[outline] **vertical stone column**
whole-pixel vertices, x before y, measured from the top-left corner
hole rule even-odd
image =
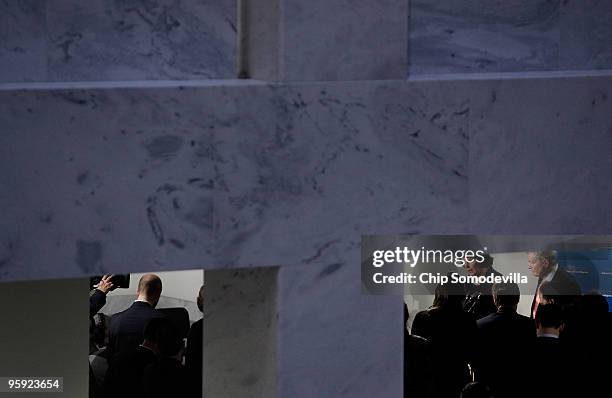
[[[203,338],[204,347],[203,366],[203,397],[276,397],[276,343],[277,267],[234,269],[207,271],[205,278]]]
[[[63,377],[63,392],[56,396],[77,397],[88,397],[88,391],[88,310],[88,278],[3,283],[0,289],[0,313],[2,317],[2,326],[0,330],[0,376],[5,377]]]
[[[278,81],[338,81],[404,79],[407,74],[408,0],[262,0],[243,3],[244,33],[242,43],[249,76],[255,79]]]
[[[356,247],[353,253],[347,253],[337,263],[320,259],[309,264],[291,265],[283,263],[279,273],[278,392],[280,397],[338,396],[369,397],[379,394],[383,396],[400,396],[402,392],[402,297],[364,297],[359,288],[359,251]],[[239,67],[250,78],[283,83],[337,81],[351,87],[351,81],[405,79],[407,75],[408,17],[408,0],[260,0],[240,4],[242,36],[239,40],[242,63]]]

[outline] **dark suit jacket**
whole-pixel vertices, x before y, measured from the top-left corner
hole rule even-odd
[[[439,398],[459,396],[462,388],[470,381],[468,365],[472,358],[474,347],[474,340],[477,332],[476,323],[472,316],[464,312],[460,305],[455,308],[442,308],[436,307],[417,313],[412,324],[412,334],[425,338],[430,341],[434,374],[435,396]]]
[[[512,310],[503,310],[487,316],[477,321],[478,331],[477,352],[475,363],[476,378],[489,386],[494,396],[499,398],[508,397],[517,397],[525,394],[528,380],[524,377],[524,362],[532,353],[536,335],[534,322],[530,318],[518,314]]]
[[[151,319],[163,317],[163,314],[156,310],[147,303],[138,301],[133,303],[131,307],[119,313],[115,314],[110,318],[109,339],[109,348],[113,356],[114,355],[134,349],[142,343],[144,328]]]
[[[147,366],[157,362],[158,360],[154,352],[142,346],[138,346],[134,349],[114,356],[111,361],[105,380],[105,394],[110,397],[123,398],[129,398],[140,397],[144,388],[143,383],[143,379],[144,371]]]
[[[565,307],[581,295],[581,290],[574,277],[559,267],[556,272],[553,278],[549,283],[552,288],[559,293],[559,305]],[[538,290],[537,288],[532,301],[531,310],[532,317],[536,299]],[[541,277],[538,281],[538,288],[542,282]]]
[[[90,293],[89,299],[90,309],[90,317],[92,317],[105,305],[106,301],[106,295],[101,291],[97,289],[93,289]]]
[[[106,303],[106,295],[101,291],[97,289],[93,289],[90,293],[89,298],[89,350],[90,354],[97,350],[94,340],[94,332],[95,324],[93,318]]]
[[[202,396],[203,344],[203,319],[200,319],[191,326],[187,339],[187,344],[185,354],[185,366],[191,391],[190,396],[201,398]]]
[[[544,397],[577,397],[583,395],[576,395],[579,383],[588,383],[588,381],[579,378],[575,371],[577,365],[572,355],[569,355],[567,348],[560,339],[548,337],[538,337],[534,348],[532,364],[534,372],[537,376],[537,380],[533,380],[534,387],[529,395]]]
[[[144,393],[142,398],[151,398],[188,397],[189,391],[186,372],[181,363],[172,358],[163,358],[159,361],[148,366],[145,370],[143,376]]]
[[[430,344],[427,340],[419,336],[410,335],[407,330],[404,330],[404,398],[433,398],[434,388],[433,370]]]

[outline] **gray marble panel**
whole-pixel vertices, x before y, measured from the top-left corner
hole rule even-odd
[[[258,397],[273,398],[277,396],[277,279],[278,267],[243,269],[217,270],[206,273],[206,291],[204,296],[203,347],[203,375],[204,397]]]
[[[3,283],[0,287],[0,311],[3,325],[0,329],[0,373],[6,377],[21,375],[56,377],[64,377],[63,392],[51,396],[62,397],[88,397],[88,369],[87,365],[88,349],[88,341],[87,279],[65,279],[50,281],[33,281],[14,283]],[[12,392],[1,393],[6,396],[14,395]],[[45,396],[40,391],[33,396]],[[28,397],[24,393],[18,395]]]
[[[612,3],[608,0],[566,0],[562,2],[561,16],[560,69],[612,69]]]
[[[0,1],[0,81],[5,82],[38,81],[44,81],[47,76],[47,65],[46,58],[47,40],[45,13],[45,1],[33,0],[18,1]]]
[[[235,104],[240,115],[231,129],[217,130],[215,142],[219,160],[217,168],[219,189],[215,202],[215,230],[217,238],[217,259],[220,265],[241,265],[305,264],[342,261],[348,253],[358,250],[361,234],[386,233],[453,232],[467,223],[467,163],[469,98],[462,94],[462,83],[386,83],[366,82],[254,87],[243,91]]]
[[[279,359],[279,397],[401,397],[402,393],[403,298],[399,296],[367,296],[360,291],[360,266],[359,253],[355,251],[338,263],[320,263],[305,267],[281,267],[279,274],[279,312],[278,329]]]
[[[410,17],[409,74],[432,74],[443,73],[554,70],[559,67],[559,14],[560,0],[466,0],[462,1],[440,0],[412,0],[410,8]]]
[[[610,181],[612,166],[612,102],[608,99],[612,94],[612,76],[593,78],[586,77],[578,78],[526,79],[494,81],[483,81],[475,83],[470,125],[470,214],[471,230],[480,233],[548,234],[553,233],[608,233],[612,228],[612,217],[610,203],[612,192]]]
[[[407,36],[407,0],[282,0],[281,41],[281,79],[290,81],[317,80],[353,80],[400,79],[406,77],[407,63],[406,58]]]
[[[0,138],[0,207],[4,210],[0,222],[0,277],[12,279],[55,277],[150,270],[200,268],[212,262],[213,154],[210,150],[215,123],[233,110],[223,107],[223,88],[210,88],[209,95],[202,95],[202,89],[176,89],[0,91],[0,123],[3,132]]]
[[[521,232],[542,214],[537,233],[606,232],[609,158],[609,76],[594,78],[578,77],[499,80],[331,83],[307,85],[212,85],[200,87],[0,91],[1,108],[0,165],[0,204],[5,214],[0,220],[0,278],[13,279],[87,275],[108,272],[283,264],[296,265],[341,263],[359,247],[361,234],[380,234],[482,232]],[[555,182],[545,190],[532,191],[531,184]],[[575,201],[584,210],[581,215],[570,211]],[[580,180],[579,190],[564,182],[570,179]],[[547,144],[555,149],[538,154]]]
[[[231,78],[234,74],[235,52],[235,26],[236,0],[209,0],[199,1],[177,0],[156,0],[150,1],[136,0],[112,1],[96,0],[84,2],[77,0],[47,1],[48,53],[47,51],[49,81],[181,79]]]

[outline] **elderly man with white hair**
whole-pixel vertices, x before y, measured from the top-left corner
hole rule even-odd
[[[543,296],[540,292],[541,288],[545,283],[547,292],[553,292],[557,302],[556,304],[563,306],[572,302],[576,297],[581,295],[581,291],[579,286],[573,276],[560,268],[557,262],[556,252],[552,250],[544,250],[546,251],[530,252],[527,253],[528,261],[528,267],[532,274],[538,278],[538,285],[532,302],[531,311],[531,318],[534,319],[537,308]]]

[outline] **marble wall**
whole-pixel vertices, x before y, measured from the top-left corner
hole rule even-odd
[[[278,388],[280,397],[402,397],[403,336],[402,331],[403,315],[402,296],[370,296],[361,292],[360,282],[359,251],[355,250],[335,263],[322,262],[308,266],[281,267],[279,273],[279,309],[278,332],[279,357],[278,372]]]
[[[283,0],[282,58],[283,62],[281,78],[288,81],[303,80],[352,80],[399,79],[405,77],[406,63],[405,51],[407,44],[407,0],[308,0]]]
[[[0,202],[7,215],[0,220],[2,248],[0,274],[3,279],[71,276],[106,273],[254,265],[309,264],[343,256],[358,247],[362,233],[384,232],[395,233],[440,230],[467,223],[468,94],[459,83],[420,85],[370,82],[354,85],[340,83],[308,86],[256,85],[178,88],[0,91],[0,98],[7,106],[0,110],[0,120],[6,133],[1,136],[2,185],[8,187]]]
[[[410,0],[410,14],[409,75],[475,72],[504,72],[607,69],[612,68],[612,33],[609,22],[612,11],[612,2],[601,0],[471,0],[458,2],[447,0]]]
[[[560,16],[561,32],[560,45],[561,49],[560,56],[560,66],[565,69],[612,69],[612,23],[612,2],[604,0],[563,0]]]
[[[332,81],[402,79],[406,76],[407,65],[408,19],[408,0],[260,0],[256,2],[245,2],[244,17],[247,69],[251,78],[278,81]]]
[[[612,135],[610,91],[612,76],[343,83],[205,85],[189,87],[97,88],[0,91],[0,120],[4,133],[0,137],[1,186],[0,205],[5,211],[0,221],[0,278],[4,280],[68,277],[112,272],[280,265],[278,313],[278,389],[280,396],[371,396],[380,391],[397,396],[401,390],[401,298],[364,296],[359,289],[359,247],[361,234],[442,233],[603,233],[612,227],[609,205]]]
[[[470,227],[476,233],[515,234],[584,234],[609,233],[612,228],[610,173],[612,169],[612,117],[612,104],[609,98],[612,91],[612,79],[592,76],[529,80],[510,79],[491,82],[473,100],[473,107],[470,113]]]
[[[236,0],[208,0],[200,1],[174,0],[122,0],[112,1],[96,0],[84,2],[76,0],[25,0],[21,1],[3,1],[0,5],[0,82],[48,81],[106,81],[167,79],[171,80],[229,78],[235,76]]]
[[[402,297],[365,296],[360,289],[359,245],[362,234],[511,233],[588,233],[609,231],[612,225],[609,205],[612,137],[611,102],[612,75],[502,78],[491,75],[477,79],[405,81],[406,47],[410,47],[411,74],[608,68],[610,34],[605,22],[609,3],[568,1],[467,1],[459,3],[413,1],[409,11],[402,0],[369,2],[285,0],[272,18],[277,33],[262,65],[275,64],[271,80],[311,81],[279,84],[226,80],[205,82],[201,79],[232,76],[235,2],[138,1],[93,2],[49,1],[2,2],[0,10],[0,74],[3,82],[84,80],[125,82],[0,85],[0,264],[0,281],[87,276],[108,273],[206,268],[207,283],[219,282],[209,295],[208,334],[210,389],[216,394],[243,396],[247,390],[263,396],[401,396]],[[266,365],[250,369],[244,351]],[[270,322],[265,329],[252,328],[252,320]],[[280,266],[279,268],[237,270],[233,267]],[[152,81],[161,79],[200,79],[174,83]],[[267,283],[248,283],[248,276],[259,276]],[[411,14],[410,44],[405,16]],[[245,297],[255,307],[243,309]]]
[[[66,280],[14,282],[2,284],[0,290],[0,313],[2,317],[2,326],[0,330],[0,374],[4,377],[63,377],[63,392],[50,396],[79,397],[86,397],[88,390],[88,311],[87,307],[88,287],[88,279],[64,279]],[[45,396],[39,392],[33,396]],[[7,392],[2,395],[15,395]]]
[[[502,72],[609,69],[612,65],[611,2],[604,0],[470,0],[458,2],[443,0],[318,1],[313,3],[299,0],[267,0],[247,5],[249,10],[254,10],[248,23],[251,73],[253,77],[274,80],[334,80],[399,79],[407,75],[477,72]],[[25,0],[0,2],[0,82],[53,81],[183,80],[194,79],[230,78],[236,75],[236,0],[211,1],[161,0],[150,1],[130,0],[80,2],[76,0]]]
[[[6,133],[0,136],[3,193],[0,205],[6,212],[0,221],[0,278],[5,280],[86,275],[105,273],[255,265],[337,263],[359,247],[361,235],[373,233],[518,232],[527,221],[538,219],[533,232],[605,232],[611,224],[607,212],[610,128],[609,76],[510,80],[332,83],[309,85],[244,85],[172,88],[0,91],[0,121]],[[567,184],[568,175],[579,177],[572,185]]]
[[[206,273],[206,287],[204,299],[204,314],[203,393],[205,397],[266,397],[273,398],[277,396],[277,304],[278,296],[277,279],[278,267],[217,270]]]

